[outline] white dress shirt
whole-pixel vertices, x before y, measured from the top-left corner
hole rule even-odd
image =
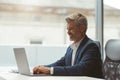
[[[72,54],[71,65],[72,67],[74,64],[75,56],[78,48],[82,40],[82,38],[79,42],[71,44],[70,46],[73,50]]]

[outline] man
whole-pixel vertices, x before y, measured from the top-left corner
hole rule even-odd
[[[56,76],[85,76],[98,77],[102,77],[102,66],[101,55],[98,47],[94,42],[94,41],[88,38],[86,34],[87,26],[87,21],[86,17],[79,13],[74,13],[76,14],[72,14],[72,15],[67,17],[66,20],[67,24],[67,28],[68,32],[67,32],[69,36],[71,41],[73,41],[73,45],[72,43],[67,49],[65,56],[61,58],[61,59],[54,63],[46,66],[38,66],[33,69],[34,74],[39,74],[41,73],[48,74]]]

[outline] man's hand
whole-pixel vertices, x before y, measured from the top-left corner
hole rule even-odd
[[[33,69],[33,73],[36,74],[42,74],[40,73],[46,74],[50,74],[50,68],[43,66],[38,66],[34,68]]]

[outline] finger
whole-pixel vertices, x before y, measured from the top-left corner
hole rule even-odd
[[[33,71],[36,71],[37,67],[35,67],[34,66]]]
[[[34,72],[34,74],[38,74],[42,73],[41,68],[39,67],[37,67]]]
[[[33,73],[36,74],[38,73],[38,67],[36,67],[33,69]]]
[[[44,67],[40,65],[33,68],[33,74],[38,74],[42,73],[42,68]]]

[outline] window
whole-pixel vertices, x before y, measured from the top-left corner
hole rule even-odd
[[[105,42],[104,46],[108,40],[111,39],[120,39],[120,22],[119,24],[120,18],[120,13],[119,15],[120,11],[119,1],[120,2],[119,0],[114,1],[112,0],[108,0],[110,1],[105,0],[104,3],[104,7],[105,5],[104,10],[104,44]]]
[[[61,45],[70,43],[69,38],[66,33],[66,24],[65,19],[66,15],[78,11],[80,12],[87,17],[88,21],[88,28],[87,35],[91,38],[95,40],[96,39],[95,25],[95,14],[96,0],[71,0],[73,1],[65,0],[30,0],[32,1],[24,0],[8,0],[10,1],[1,0],[0,9],[0,44],[48,44],[61,44]],[[92,4],[92,5],[89,4],[93,3]]]

